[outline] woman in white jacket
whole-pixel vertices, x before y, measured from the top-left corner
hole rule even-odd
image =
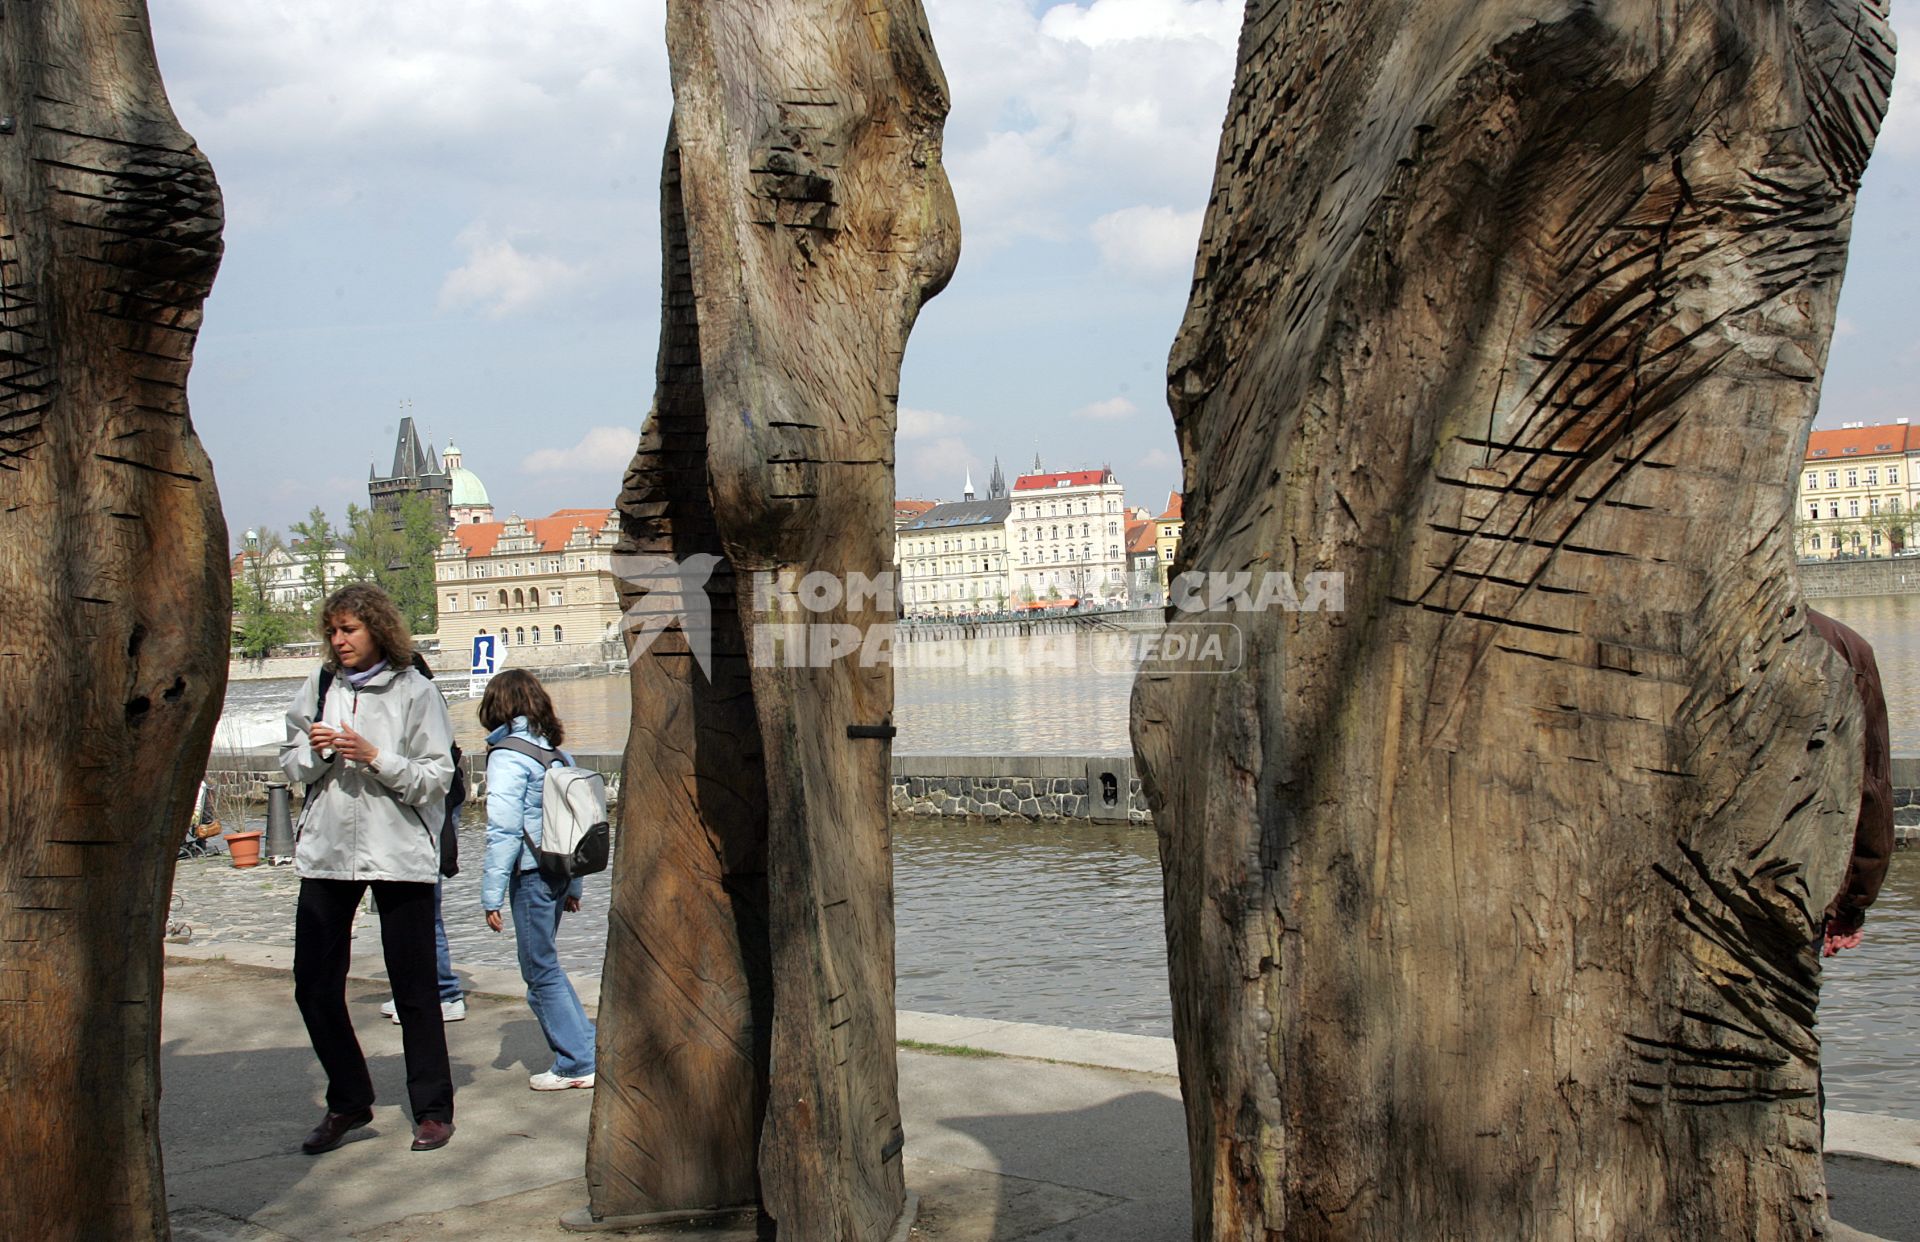
[[[412,645],[407,625],[384,590],[358,583],[332,593],[320,612],[329,683],[322,702],[320,669],[307,679],[290,709],[279,763],[291,782],[309,789],[297,832],[294,867],[301,880],[296,916],[294,975],[296,1001],[327,1077],[326,1115],[301,1146],[310,1155],[336,1148],[351,1130],[371,1124],[374,1088],[344,1000],[353,918],[363,894],[371,887],[379,915],[383,950],[400,1020],[414,1133],[413,1151],[444,1147],[453,1132],[453,1086],[438,998],[433,914],[443,802],[453,776],[451,724],[440,692],[410,667]]]

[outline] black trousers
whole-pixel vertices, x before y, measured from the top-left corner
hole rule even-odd
[[[329,1112],[353,1113],[370,1107],[376,1099],[367,1064],[350,1019],[345,997],[353,917],[364,892],[371,886],[379,916],[383,951],[401,1027],[410,1107],[416,1123],[429,1119],[452,1121],[454,1091],[439,1000],[435,951],[434,885],[429,883],[302,879],[296,912],[294,969],[295,997],[314,1049],[329,1079],[325,1103]]]

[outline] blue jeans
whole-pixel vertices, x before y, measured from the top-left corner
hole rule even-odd
[[[562,1077],[581,1077],[595,1072],[595,1029],[558,960],[555,944],[568,884],[548,882],[537,870],[515,871],[511,878],[509,892],[520,970],[527,987],[527,1000],[556,1059],[550,1071]]]
[[[451,966],[450,952],[442,915],[442,902],[444,883],[444,878],[435,881],[433,906],[439,1000],[444,1004],[464,1000],[463,990]]]

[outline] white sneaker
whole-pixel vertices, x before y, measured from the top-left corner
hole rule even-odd
[[[577,1088],[593,1089],[596,1076],[592,1073],[583,1076],[565,1077],[546,1070],[529,1076],[529,1086],[534,1091],[556,1091]]]
[[[443,1022],[453,1022],[463,1020],[467,1017],[464,999],[441,1003]],[[395,1001],[390,1000],[380,1005],[380,1012],[395,1025],[400,1024]]]

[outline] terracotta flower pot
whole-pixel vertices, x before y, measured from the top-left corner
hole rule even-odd
[[[231,859],[231,865],[236,868],[252,867],[259,864],[263,832],[258,830],[233,833],[225,833],[222,838],[227,844]]]

